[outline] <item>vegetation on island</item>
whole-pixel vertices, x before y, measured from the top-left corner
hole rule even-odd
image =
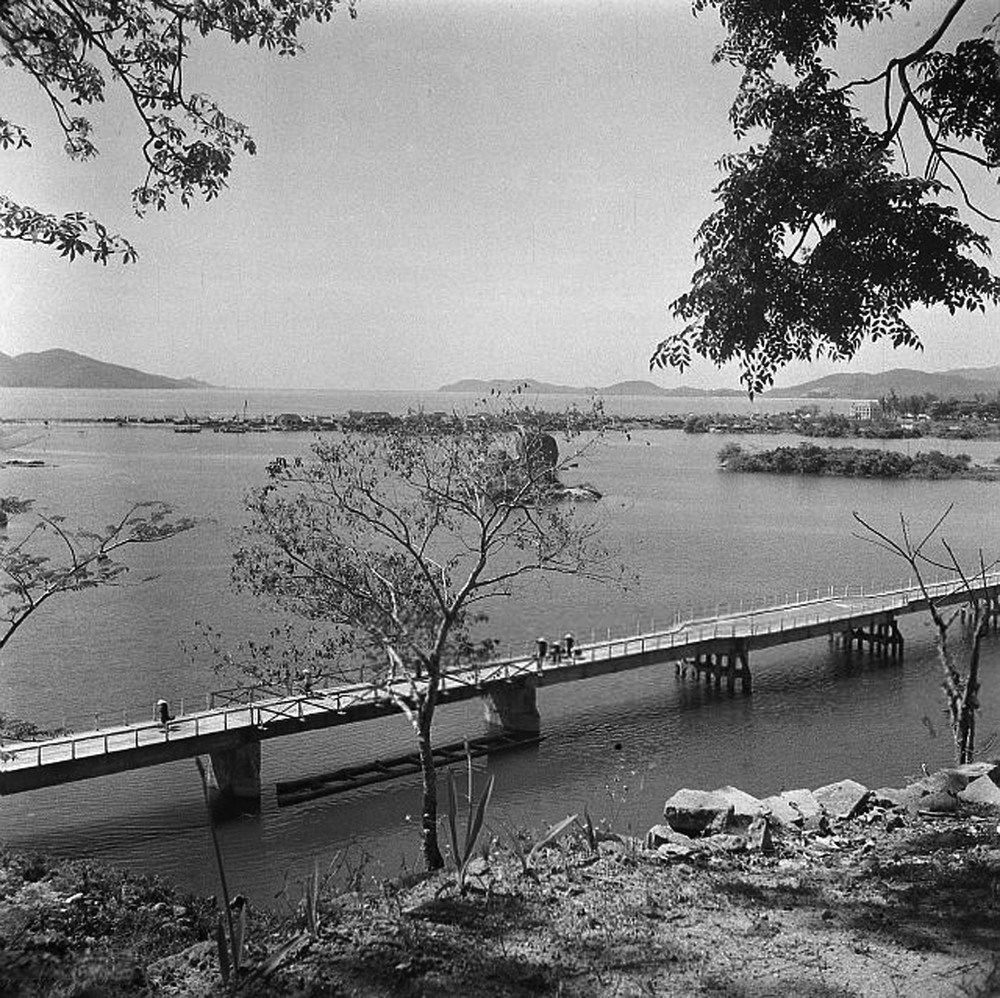
[[[969,478],[980,480],[1000,480],[1000,470],[974,465],[969,454],[946,455],[937,450],[919,452],[913,456],[894,451],[849,447],[827,448],[804,442],[794,447],[787,446],[761,451],[750,451],[733,442],[719,450],[718,459],[721,467],[731,472],[841,476],[845,477],[938,479]]]
[[[845,78],[835,70],[837,53],[851,43],[851,32],[908,14],[911,0],[844,0],[838,4],[764,3],[759,0],[693,0],[694,12],[715,8],[727,32],[714,57],[739,69],[742,75],[730,115],[737,141],[752,140],[719,162],[724,177],[715,189],[718,206],[697,233],[699,265],[689,290],[672,303],[672,313],[684,327],[659,342],[650,364],[684,369],[697,354],[719,365],[735,360],[742,366],[741,380],[752,395],[767,388],[782,365],[825,355],[836,360],[849,360],[867,340],[886,339],[894,346],[920,347],[920,338],[906,315],[915,306],[973,310],[1000,303],[1000,280],[981,262],[989,253],[989,238],[972,226],[997,221],[976,199],[977,188],[993,179],[1000,164],[1000,13],[984,25],[981,10],[966,0],[954,0],[921,24],[922,40],[856,78]]]

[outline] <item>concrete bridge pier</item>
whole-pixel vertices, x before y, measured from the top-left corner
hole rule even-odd
[[[857,651],[862,651],[867,643],[869,654],[877,657],[902,658],[905,641],[899,629],[896,617],[893,615],[883,622],[872,623],[867,631],[862,627],[850,627],[841,633],[841,642],[849,656],[856,645]]]
[[[752,675],[750,671],[748,659],[748,650],[745,642],[739,641],[734,643],[727,657],[727,688],[729,692],[733,692],[737,681],[740,681],[741,691],[745,694],[752,694]]]
[[[747,646],[745,641],[739,640],[733,642],[732,646],[721,652],[698,654],[690,659],[678,661],[675,666],[678,677],[684,678],[690,668],[697,679],[703,676],[707,685],[714,685],[715,689],[721,689],[723,677],[725,678],[727,691],[733,693],[738,682],[743,693],[748,694],[752,693],[752,675],[749,668]]]
[[[483,693],[485,718],[490,728],[497,729],[509,734],[538,734],[540,730],[540,715],[537,707],[536,694],[536,680],[529,676],[505,684],[493,686]]]
[[[261,747],[259,741],[251,741],[231,749],[215,751],[210,754],[209,780],[212,787],[223,801],[236,803],[245,808],[259,808],[261,793]]]

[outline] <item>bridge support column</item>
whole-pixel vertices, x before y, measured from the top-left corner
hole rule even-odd
[[[742,692],[747,695],[752,694],[752,676],[749,666],[747,645],[744,641],[737,641],[730,652],[729,661],[730,668],[729,679],[729,689],[733,690],[737,680],[739,680]]]
[[[540,730],[540,715],[537,707],[536,694],[536,683],[534,677],[527,677],[516,681],[492,687],[483,694],[485,716],[488,726],[513,734],[537,734]]]
[[[222,798],[259,804],[261,793],[261,748],[259,742],[253,741],[233,749],[210,753],[210,782]]]

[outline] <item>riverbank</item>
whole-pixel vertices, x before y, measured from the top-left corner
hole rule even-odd
[[[955,790],[969,781],[949,770],[899,790],[852,795],[820,816],[807,814],[806,791],[783,796],[801,801],[801,815],[786,820],[775,797],[765,835],[744,826],[690,838],[660,826],[643,842],[619,832],[593,833],[582,820],[539,849],[537,835],[508,836],[499,826],[471,868],[467,892],[459,893],[453,871],[379,884],[365,879],[364,869],[347,861],[352,889],[326,893],[310,915],[294,884],[278,900],[251,898],[244,994],[311,998],[326,995],[491,998],[515,996],[695,995],[946,996],[1000,994],[1000,830],[996,805],[960,800]],[[0,995],[7,996],[222,996],[215,946],[213,903],[178,895],[161,883],[95,867],[4,853],[0,867]],[[286,918],[261,913],[261,900],[282,905]]]

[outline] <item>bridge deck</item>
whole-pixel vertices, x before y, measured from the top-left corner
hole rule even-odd
[[[254,701],[254,691],[247,691],[251,701],[180,715],[165,725],[152,722],[119,725],[31,743],[8,743],[0,748],[0,795],[236,748],[247,743],[385,716],[398,711],[397,699],[411,690],[408,680],[389,684],[340,686]],[[680,623],[669,629],[577,646],[572,656],[557,662],[523,657],[507,659],[449,672],[442,679],[440,701],[446,703],[475,698],[495,686],[531,677],[540,687],[724,651],[738,642],[748,651],[883,623],[893,617],[926,609],[927,599],[916,587],[869,594],[830,591],[824,596],[793,603]],[[929,587],[931,596],[939,603],[958,603],[966,597],[959,583],[953,580]],[[994,573],[976,585],[977,592],[996,594],[1000,573]]]

